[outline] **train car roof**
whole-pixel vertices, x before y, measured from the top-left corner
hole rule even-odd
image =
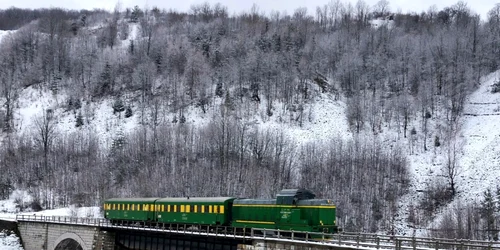
[[[157,198],[111,198],[104,201],[106,202],[154,202],[161,198],[155,197]]]
[[[182,202],[186,203],[193,202],[198,202],[217,203],[223,203],[227,201],[233,200],[236,198],[232,197],[174,197],[170,198],[162,198],[157,200],[157,202]]]

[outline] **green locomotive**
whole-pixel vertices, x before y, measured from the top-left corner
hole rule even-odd
[[[306,189],[286,189],[279,192],[276,199],[239,199],[232,197],[212,197],[160,198],[146,198],[122,199],[114,198],[105,201],[104,206],[105,217],[113,223],[119,221],[127,223],[161,223],[217,226],[218,225],[245,228],[273,229],[316,232],[333,233],[337,231],[336,220],[336,207],[330,200],[322,199],[315,199],[315,195]]]

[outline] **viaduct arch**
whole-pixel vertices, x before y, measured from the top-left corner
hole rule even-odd
[[[91,250],[86,245],[82,238],[76,234],[71,232],[66,232],[61,235],[57,238],[54,243],[54,247],[50,250],[62,250],[66,249],[85,250]]]

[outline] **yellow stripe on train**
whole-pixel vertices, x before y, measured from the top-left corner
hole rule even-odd
[[[275,224],[275,222],[261,221],[254,221],[240,220],[236,220],[236,222],[243,223],[247,223],[262,224]]]

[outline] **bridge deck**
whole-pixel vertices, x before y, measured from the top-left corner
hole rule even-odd
[[[121,224],[113,224],[103,218],[93,218],[50,216],[20,215],[16,217],[16,221],[77,225],[84,225],[107,229],[132,230],[138,230],[148,232],[189,235],[210,237],[227,238],[244,242],[254,241],[271,242],[289,245],[297,245],[313,247],[318,246],[334,249],[408,249],[421,250],[458,248],[471,250],[478,249],[483,249],[500,250],[500,242],[482,241],[464,240],[437,238],[413,237],[355,233],[345,233],[331,234],[274,230],[268,230],[264,231],[252,228],[218,227],[185,225],[181,224],[158,224],[150,225],[137,223],[132,225]]]

